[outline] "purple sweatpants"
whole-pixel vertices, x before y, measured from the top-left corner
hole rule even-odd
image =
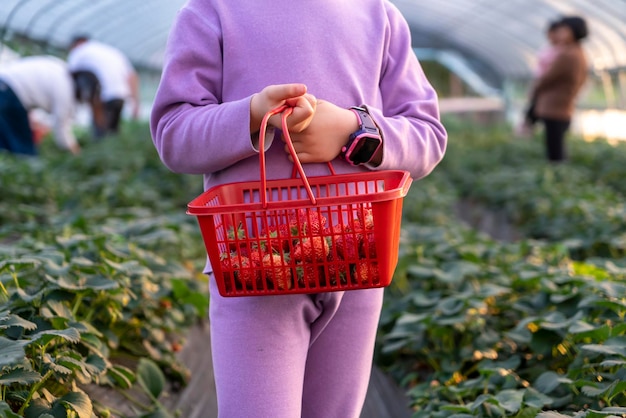
[[[375,339],[383,298],[383,289],[377,289],[304,295],[298,295],[224,298],[219,295],[215,282],[211,277],[210,284],[211,299],[210,307],[211,344],[217,393],[219,418],[359,418],[365,398],[370,376]]]

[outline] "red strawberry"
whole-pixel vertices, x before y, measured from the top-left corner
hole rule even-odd
[[[252,250],[252,251],[249,256],[248,256],[253,266],[254,266],[258,267],[262,265],[263,254],[263,250],[254,249],[256,250]]]
[[[259,277],[258,271],[254,269],[252,263],[248,257],[233,252],[226,256],[221,260],[222,270],[229,274],[232,272],[242,286],[248,289],[252,289],[255,283]]]
[[[297,279],[300,285],[300,286],[304,286],[306,282],[310,288],[316,288],[321,286],[325,286],[325,280],[319,269],[312,264],[299,264],[296,268]]]
[[[263,258],[262,263],[267,277],[276,289],[283,290],[291,289],[293,285],[291,278],[291,270],[288,263],[282,255],[278,254],[266,254]]]
[[[347,260],[357,260],[359,257],[359,251],[360,243],[362,240],[362,235],[359,233],[354,233],[350,232],[346,227],[343,232],[344,233],[335,239],[337,253],[342,259]]]
[[[330,247],[327,240],[323,237],[319,236],[315,236],[311,238],[303,238],[294,248],[292,255],[295,261],[308,262],[313,262],[311,261],[322,262],[326,259],[330,251]]]
[[[360,255],[362,258],[375,259],[377,258],[376,244],[373,232],[367,232],[363,234],[363,238],[361,242],[360,251]]]
[[[292,231],[289,225],[285,224],[280,224],[276,225],[271,225],[261,233],[261,246],[268,249],[278,252],[283,251],[289,251],[292,239]]]
[[[328,276],[330,280],[331,285],[335,285],[338,283],[344,285],[347,283],[348,271],[347,264],[342,260],[334,256],[331,252],[328,257]]]
[[[317,210],[307,209],[302,208],[297,210],[297,212],[291,215],[289,219],[289,225],[291,229],[292,235],[300,236],[309,235],[319,235],[324,228],[327,222],[327,218]]]
[[[374,220],[372,210],[371,208],[362,208],[362,210],[358,211],[357,214],[358,219],[363,229],[368,230],[372,230],[374,226]]]
[[[354,279],[360,284],[378,284],[380,281],[379,273],[377,264],[363,261],[356,263],[354,274]]]

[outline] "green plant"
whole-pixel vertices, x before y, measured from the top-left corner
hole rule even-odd
[[[85,144],[82,157],[75,158],[44,144],[41,159],[24,159],[0,154],[0,180],[5,187],[0,205],[0,408],[0,417],[77,417],[108,416],[114,406],[101,404],[85,393],[85,384],[105,385],[124,392],[139,387],[148,395],[147,404],[136,405],[140,416],[169,416],[158,400],[166,381],[173,387],[186,385],[189,372],[175,357],[184,342],[184,333],[193,323],[206,317],[208,302],[205,290],[206,280],[201,272],[204,251],[195,223],[182,211],[191,179],[167,172],[159,163],[144,126],[127,125],[123,134],[99,143]]]

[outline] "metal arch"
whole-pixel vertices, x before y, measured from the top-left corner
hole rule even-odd
[[[30,30],[35,24],[39,19],[48,13],[52,10],[60,5],[62,5],[68,0],[49,0],[49,3],[45,4],[33,13],[30,18],[26,23],[23,29],[24,33],[27,37],[31,36]]]
[[[142,27],[140,28],[136,25],[125,24],[125,21],[130,20],[137,20],[137,14],[141,15],[143,10],[148,10],[154,8],[154,4],[143,3],[142,9],[135,9],[132,14],[130,13],[122,15],[118,14],[115,22],[111,19],[112,22],[121,27],[128,28],[132,27],[135,33],[141,33],[140,37],[145,39],[147,30],[154,33],[155,24],[161,19],[155,19],[158,21],[142,21]],[[117,45],[121,45],[124,43],[119,40],[127,39],[126,32],[119,31],[117,32],[111,31],[105,36],[97,36],[101,32],[106,33],[106,26],[100,26],[99,31],[94,33],[94,38],[98,38],[111,44]],[[130,51],[133,47],[129,46],[126,48],[121,48]],[[167,28],[160,27],[159,30],[166,30]]]
[[[58,17],[49,28],[46,38],[52,41],[55,37],[55,33],[59,33],[61,28],[66,27],[73,21],[81,21],[83,15],[94,15],[101,9],[106,9],[114,0],[101,0],[94,5],[90,2],[90,7],[79,8],[75,6],[75,7],[69,11],[77,11],[74,13],[67,13]],[[71,29],[71,32],[65,36],[59,36],[61,42],[65,41],[66,45],[63,46],[67,48],[67,44],[73,34],[78,32],[85,33],[88,31],[82,25],[70,25]],[[77,0],[84,2],[90,0]]]
[[[126,54],[132,62],[137,61],[137,58],[128,51],[132,48],[129,43],[124,41],[136,42],[137,36],[128,36],[129,31],[121,31],[119,36],[116,35],[104,36],[99,26],[94,30],[86,32],[95,39],[102,41],[118,48]],[[133,13],[123,13],[126,10],[123,2],[115,0],[110,0],[107,4],[108,8],[104,18],[101,13],[97,16],[99,21],[114,22],[119,22],[119,16],[128,14],[132,18],[137,18],[137,14],[134,10]],[[98,11],[91,10],[90,12],[81,14],[81,16],[76,18],[74,26],[88,27],[89,25],[81,23],[90,20]],[[137,27],[130,25],[118,25],[121,27],[126,27],[136,31]],[[142,3],[142,10],[148,8],[149,3]],[[136,19],[139,21],[145,21],[145,19]],[[66,34],[66,38],[69,36]]]
[[[486,32],[478,29],[476,24],[457,24],[460,19],[475,21],[475,19],[468,19],[467,15],[457,2],[453,13],[450,14],[450,7],[443,10],[430,3],[420,7],[417,21],[413,20],[414,16],[407,16],[410,25],[427,28],[430,33],[438,39],[446,39],[448,45],[452,45],[456,48],[460,47],[465,51],[465,55],[474,55],[491,67],[497,72],[506,74],[511,71],[507,68],[517,68],[521,63],[528,71],[529,65],[525,60],[512,58],[514,63],[502,62],[505,60],[494,60],[494,54],[493,37],[489,37]],[[476,14],[475,4],[469,2],[465,4],[471,4],[472,15]],[[424,22],[438,22],[437,25],[421,24]],[[510,42],[519,43],[518,39],[512,38]],[[524,49],[530,49],[530,46],[525,46]]]
[[[17,0],[17,3],[13,5],[6,18],[2,25],[1,32],[0,41],[4,41],[7,30],[9,28],[12,21],[15,15],[26,5],[33,0]]]
[[[590,6],[581,4],[581,0],[572,0],[566,5],[559,1],[538,0],[529,4],[528,0],[522,1],[494,2],[483,1],[479,3],[460,0],[437,5],[432,2],[425,2],[419,5],[419,11],[406,13],[409,21],[413,17],[413,24],[426,27],[434,39],[447,39],[448,44],[462,44],[465,50],[477,55],[482,55],[482,60],[490,62],[495,69],[508,76],[529,76],[532,59],[527,58],[540,46],[541,36],[524,36],[522,26],[498,27],[497,23],[511,21],[512,12],[518,7],[522,10],[532,10],[528,14],[520,16],[518,20],[532,33],[543,34],[545,25],[538,29],[537,15],[543,15],[546,26],[551,14],[554,18],[566,10],[578,10],[583,14],[588,14],[603,22],[609,20],[599,15],[599,11],[589,11]],[[623,65],[619,46],[626,43],[620,38],[613,22],[607,22],[598,31],[598,35],[589,41],[588,47],[597,58],[597,65],[602,58],[604,65]],[[485,16],[479,11],[491,7],[488,19],[484,22],[492,25],[487,30],[493,35],[489,38],[479,30],[483,20],[475,16]],[[514,49],[513,54],[508,53],[507,63],[495,58],[502,55],[500,48]],[[400,9],[408,5],[416,6],[415,2],[408,0],[397,0],[397,4]],[[599,9],[603,8],[593,5]]]
[[[143,10],[154,9],[155,5],[151,2],[142,2],[140,6],[134,7],[132,13],[121,13],[118,11],[115,15],[115,19],[109,19],[92,32],[93,38],[106,39],[114,39],[114,36],[109,37],[101,36],[101,34],[107,33],[108,28],[112,26],[117,26],[116,29],[130,27],[125,21],[134,20],[136,24],[140,22],[137,20],[137,14],[140,14]],[[138,27],[133,25],[133,29],[137,32]],[[145,26],[151,26],[142,22],[141,22]]]
[[[128,45],[123,51],[137,64],[154,69],[159,69],[163,62],[154,62],[146,57],[152,57],[160,50],[164,50],[168,34],[175,17],[176,11],[180,9],[181,5],[174,3],[168,3],[172,8],[171,14],[168,13],[159,15],[159,19],[151,25],[146,25],[146,29],[141,31],[141,36],[136,38],[132,45]],[[108,43],[120,45],[119,38],[123,37],[123,33],[118,33],[107,37],[100,37],[104,41],[108,41]],[[127,15],[124,20],[132,19],[138,14],[134,11],[133,15]],[[152,4],[149,8],[153,8]],[[146,4],[146,10],[148,5]]]
[[[391,0],[401,11],[405,9],[412,33],[423,35],[423,43],[415,42],[416,47],[440,46],[457,50],[474,62],[478,62],[486,74],[496,73],[501,78],[530,76],[536,50],[542,45],[545,26],[552,16],[571,11],[587,16],[592,24],[590,38],[585,42],[591,62],[595,62],[598,69],[606,67],[626,68],[626,5],[626,1],[622,0],[500,0],[452,0],[448,2],[438,2],[418,0]],[[35,39],[46,41],[50,45],[66,47],[70,37],[78,30],[88,31],[93,28],[90,34],[95,38],[119,47],[133,60],[154,68],[161,65],[169,28],[175,16],[169,16],[169,8],[180,8],[185,0],[150,0],[146,2],[129,2],[120,0],[0,0],[0,20],[7,21],[0,27],[1,41],[9,31],[20,32]],[[158,8],[160,12],[150,13],[150,7]]]
[[[407,19],[410,25],[427,27],[438,39],[448,39],[448,44],[457,45],[463,45],[463,49],[491,66],[498,72],[506,74],[511,71],[506,68],[517,68],[521,63],[527,72],[530,72],[530,67],[527,61],[519,58],[514,64],[504,63],[493,58],[494,47],[492,41],[494,37],[488,37],[483,30],[479,30],[479,24],[474,17],[480,14],[479,4],[472,2],[466,2],[462,5],[455,1],[453,9],[451,1],[444,9],[433,3],[425,3],[420,5],[420,9],[416,12],[417,17],[407,12]],[[499,34],[508,39],[510,44],[516,45],[516,49],[532,49],[530,44],[519,47],[520,39],[500,30]],[[406,1],[397,4],[401,9],[403,4],[411,4]],[[426,22],[437,22],[435,25]],[[493,16],[498,16],[496,11]],[[479,3],[484,6],[485,2]]]

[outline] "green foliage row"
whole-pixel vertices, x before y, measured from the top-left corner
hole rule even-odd
[[[623,198],[625,194],[623,148],[571,140],[571,160],[561,166],[550,166],[543,160],[541,140],[513,141],[508,130],[480,129],[447,123],[451,140],[446,158],[430,177],[414,183],[405,204],[401,252],[396,278],[387,292],[376,361],[406,387],[418,417],[600,417],[625,416],[626,311]],[[97,143],[82,137],[84,153],[75,159],[46,142],[38,159],[23,159],[0,154],[0,179],[3,194],[0,210],[0,417],[103,417],[117,411],[88,397],[81,387],[88,383],[106,384],[124,391],[139,386],[150,398],[151,405],[137,405],[136,416],[168,416],[158,400],[168,382],[185,382],[187,372],[173,356],[188,326],[206,313],[206,282],[201,272],[205,256],[195,220],[183,213],[188,199],[201,193],[201,179],[168,172],[158,160],[145,125],[126,125],[121,135]],[[500,243],[458,222],[454,208],[458,202],[470,201],[504,213],[526,238],[514,243]]]
[[[622,243],[625,232],[624,187],[617,179],[626,175],[624,147],[570,140],[570,162],[553,167],[544,160],[541,139],[516,140],[505,130],[451,126],[447,157],[429,178],[414,183],[406,199],[398,273],[387,293],[376,360],[406,388],[415,410],[414,417],[543,417],[626,417],[626,263]],[[471,201],[491,210],[504,212],[525,237],[514,243],[499,242],[457,220],[453,206],[460,201]]]
[[[167,171],[158,160],[146,126],[128,124],[120,135],[93,142],[87,137],[81,138],[83,153],[75,157],[56,149],[50,140],[43,143],[40,157],[30,159],[0,153],[0,180],[3,196],[0,205],[0,417],[81,417],[119,415],[114,405],[104,405],[86,395],[85,384],[105,385],[123,391],[138,387],[149,397],[150,405],[136,404],[136,416],[170,416],[157,399],[168,387],[185,385],[190,372],[175,357],[184,342],[185,330],[207,315],[206,283],[201,272],[204,255],[195,221],[183,213],[186,202],[193,193],[201,191],[201,179],[177,175]]]

